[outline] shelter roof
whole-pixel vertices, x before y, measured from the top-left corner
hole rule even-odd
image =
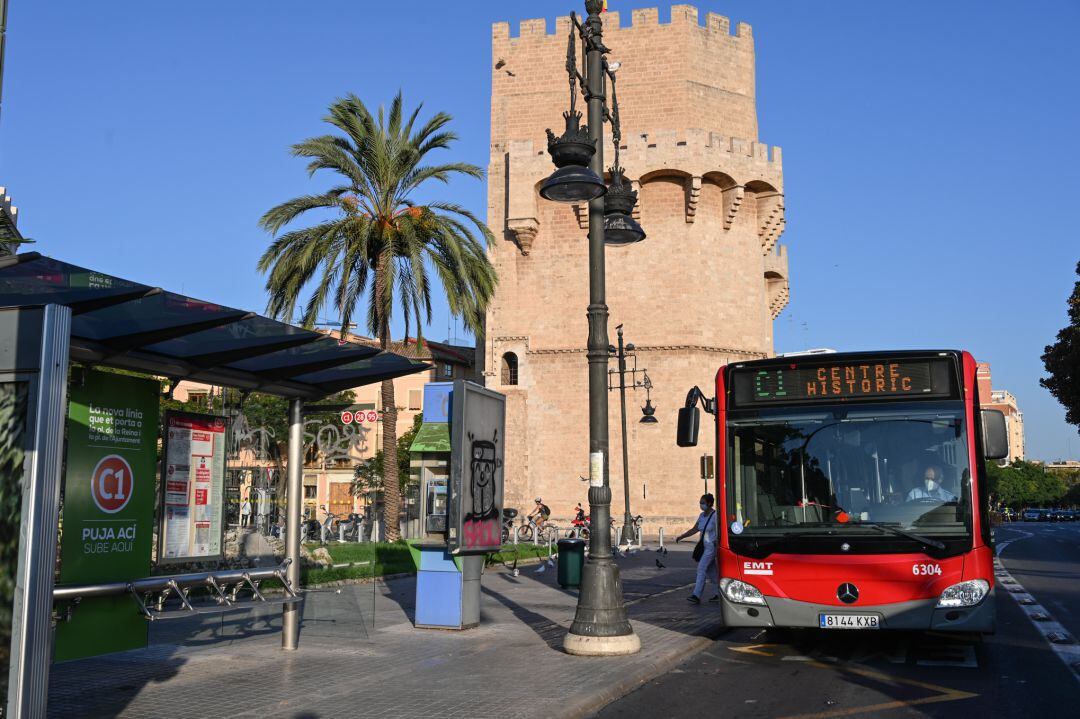
[[[336,392],[429,369],[428,364],[362,344],[344,343],[322,334],[248,312],[188,297],[67,263],[32,252],[0,257],[0,307],[37,306],[56,303],[72,308],[71,358],[82,362],[125,369],[295,398],[316,399]]]

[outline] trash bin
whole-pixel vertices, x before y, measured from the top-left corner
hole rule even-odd
[[[579,587],[581,583],[582,570],[584,562],[585,541],[581,539],[562,539],[557,542],[558,554],[557,582],[563,587]]]

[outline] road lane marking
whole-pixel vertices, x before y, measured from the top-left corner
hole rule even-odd
[[[772,657],[776,655],[768,652],[761,651],[762,648],[778,646],[777,645],[765,643],[767,644],[758,644],[741,647],[728,647],[732,651],[757,655],[759,656]]]
[[[999,526],[998,531],[1009,531],[1018,533],[1022,536],[1007,540],[999,543],[995,541],[995,552],[997,556],[1000,556],[1004,549],[1014,542],[1033,537],[1033,533],[1018,529],[1010,528],[1000,528]]]
[[[1080,646],[1071,635],[1035,597],[1018,582],[1010,586],[1007,593],[1015,600],[1036,631],[1041,635],[1051,649],[1065,664],[1075,679],[1080,683]],[[994,562],[995,570],[1004,572],[1007,581],[1015,582],[999,559],[995,557]],[[1062,641],[1063,638],[1072,641]]]
[[[859,714],[872,713],[927,704],[961,700],[976,697],[978,693],[966,692],[925,682],[897,677],[858,667],[847,665],[838,667],[811,661],[808,666],[825,669],[832,669],[850,673],[877,681],[889,685],[908,685],[937,692],[937,695],[910,700],[896,700],[870,705],[823,711],[819,712],[785,716],[780,719],[828,719]]]

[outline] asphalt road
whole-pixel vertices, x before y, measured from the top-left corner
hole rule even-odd
[[[766,717],[792,719],[839,717],[1036,717],[1040,719],[1080,716],[1080,667],[1074,672],[1067,664],[1080,656],[1080,646],[1067,644],[1064,660],[1045,635],[1056,620],[1073,638],[1080,635],[1080,522],[1059,524],[1014,523],[995,530],[1002,570],[997,594],[998,632],[986,637],[922,633],[733,629],[678,667],[602,709],[596,717]],[[1028,600],[1047,615],[1048,626],[1031,620],[1018,600]],[[714,605],[701,611],[717,611]]]

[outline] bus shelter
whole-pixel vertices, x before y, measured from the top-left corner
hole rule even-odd
[[[7,442],[19,451],[22,494],[12,617],[7,715],[13,717],[43,716],[46,708],[51,651],[53,598],[124,590],[108,585],[55,588],[59,504],[63,466],[69,363],[131,370],[168,378],[174,383],[184,379],[250,392],[273,394],[289,400],[286,507],[286,560],[281,571],[286,588],[299,588],[302,496],[303,404],[340,391],[422,371],[430,365],[368,346],[349,343],[253,313],[196,299],[30,252],[0,258],[0,394],[4,394],[0,417]],[[297,648],[301,604],[283,603],[282,649]],[[133,596],[142,581],[153,585],[153,577],[126,583]],[[203,581],[216,586],[214,577],[192,576],[191,581]]]

